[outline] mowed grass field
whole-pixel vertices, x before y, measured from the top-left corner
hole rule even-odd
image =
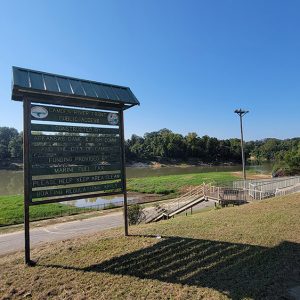
[[[153,193],[167,195],[171,194],[178,195],[182,189],[187,186],[193,186],[202,184],[203,182],[207,183],[209,182],[221,185],[225,185],[234,180],[238,180],[239,179],[230,172],[210,172],[206,173],[198,173],[190,174],[172,175],[151,177],[137,178],[127,179],[127,186],[129,191],[139,192],[144,193]]]
[[[0,258],[0,298],[7,299],[31,298],[36,299],[289,299],[288,290],[300,284],[300,193],[280,198],[275,198],[241,206],[208,211],[147,225],[129,227],[131,236],[123,238],[123,229],[117,229],[37,248],[32,251],[32,257],[38,261],[36,267],[24,267],[22,253]]]
[[[187,174],[183,175],[162,176],[154,177],[138,178],[128,179],[128,191],[131,191],[144,193],[168,195],[171,197],[179,194],[181,189],[186,186],[202,184],[204,182],[227,182],[230,180],[236,179],[230,172],[212,172],[210,173]],[[15,196],[0,196],[0,226],[19,224],[23,222],[23,196],[19,195]],[[61,204],[52,204],[33,206],[30,209],[31,220],[38,220],[57,217],[61,216],[77,214],[82,212],[86,212],[86,210]]]
[[[19,195],[14,196],[0,196],[0,226],[9,225],[19,224],[23,222],[23,211],[24,209],[23,196]],[[48,204],[30,207],[30,218],[32,221],[56,217],[61,216],[74,214],[82,212],[83,210],[79,208],[73,207],[58,203],[59,204]]]

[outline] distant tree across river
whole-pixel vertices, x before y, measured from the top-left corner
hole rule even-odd
[[[0,160],[3,160],[11,158],[14,159],[22,159],[23,155],[23,141],[22,132],[19,133],[15,128],[4,127],[0,127]]]
[[[130,160],[145,160],[175,159],[184,160],[195,159],[207,163],[230,162],[240,162],[241,156],[240,140],[238,139],[218,140],[217,138],[206,136],[200,137],[195,133],[189,133],[185,136],[171,131],[167,129],[163,129],[158,131],[147,133],[142,137],[134,135],[126,141],[126,157]],[[246,148],[247,156],[249,156],[248,150]]]
[[[135,160],[177,159],[183,160],[196,159],[205,163],[224,163],[226,162],[241,163],[241,154],[240,139],[235,138],[220,140],[214,137],[210,137],[206,135],[201,137],[194,133],[189,133],[185,136],[171,131],[167,129],[163,129],[158,131],[147,133],[142,137],[134,135],[126,141],[126,159]],[[269,138],[263,140],[251,141],[245,142],[245,154],[246,158],[259,162],[266,161],[273,161],[281,159],[290,151],[298,151],[300,144],[300,138],[287,139],[283,140]]]

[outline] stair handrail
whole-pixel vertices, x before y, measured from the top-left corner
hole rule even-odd
[[[177,203],[177,210],[180,206],[180,204],[183,200],[187,201],[191,198],[195,197],[196,196],[200,196],[198,197],[204,196],[204,194],[203,185],[200,185],[193,188],[190,185],[190,190],[173,201],[168,202],[161,205],[160,207],[165,210],[167,214],[171,211],[174,211],[169,208],[173,205]],[[149,219],[154,219],[163,213],[164,212],[156,212],[158,213],[153,213],[149,216],[145,219],[146,223]]]
[[[203,196],[204,194],[203,184],[199,186],[194,187],[196,188],[190,189],[190,191],[184,194],[178,198],[177,199],[177,206],[179,209],[179,203],[184,199],[186,200],[195,196],[199,196],[200,198],[200,194],[201,192]],[[172,203],[167,203],[170,204]]]

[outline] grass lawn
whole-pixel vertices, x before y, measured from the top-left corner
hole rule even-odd
[[[0,226],[18,224],[23,222],[23,196],[19,195],[14,196],[0,196]],[[82,209],[74,207],[70,207],[66,205],[57,203],[58,204],[48,204],[36,206],[30,206],[30,216],[31,220],[37,220],[56,217],[61,216],[74,214],[83,211]]]
[[[0,258],[0,298],[9,299],[31,298],[36,299],[288,299],[287,294],[288,289],[300,284],[300,193],[280,198],[275,198],[241,206],[209,211],[187,216],[182,216],[158,223],[130,227],[131,237],[123,238],[123,230],[117,229],[40,247],[32,250],[32,257],[37,260],[37,267],[27,267],[23,266],[23,254],[21,253]],[[159,233],[160,239],[156,238]]]
[[[137,178],[127,179],[127,186],[129,191],[132,191],[144,193],[152,193],[168,195],[169,194],[178,194],[182,188],[186,186],[197,185],[201,184],[204,182],[211,182],[222,185],[237,179],[231,172],[210,172],[206,173],[200,173],[177,175],[159,176],[153,177]]]

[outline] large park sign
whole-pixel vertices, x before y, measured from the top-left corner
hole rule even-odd
[[[13,83],[12,100],[23,101],[24,113],[24,217],[25,239],[25,264],[31,264],[30,255],[29,209],[31,205],[59,202],[107,195],[124,194],[124,213],[125,235],[128,235],[127,204],[125,164],[123,111],[139,103],[129,88],[125,87],[78,79],[20,68],[13,66]]]

